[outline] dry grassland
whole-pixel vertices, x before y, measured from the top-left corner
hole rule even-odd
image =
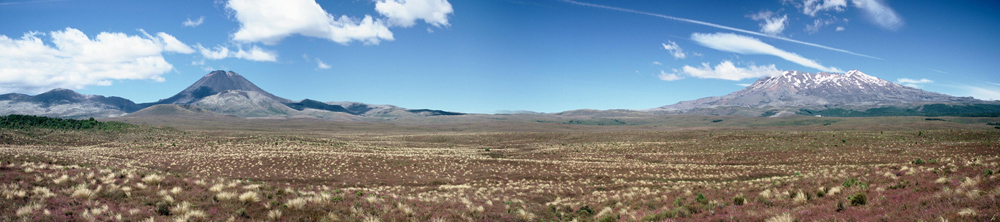
[[[768,221],[988,221],[1000,218],[1000,130],[969,124],[937,123],[933,125],[871,124],[883,130],[855,130],[863,127],[826,128],[815,126],[694,128],[638,126],[569,126],[553,123],[499,123],[487,122],[397,125],[389,123],[296,123],[303,126],[272,120],[173,128],[142,126],[116,132],[49,130],[7,130],[0,132],[0,221],[263,221],[671,221],[675,220]]]

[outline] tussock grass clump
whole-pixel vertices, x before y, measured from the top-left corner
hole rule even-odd
[[[145,183],[153,185],[157,185],[158,184],[164,180],[164,177],[156,174],[151,174],[142,178],[142,181]]]
[[[77,186],[72,192],[70,196],[76,198],[91,199],[94,195],[94,191],[93,191],[89,189],[85,186]]]
[[[275,209],[276,210],[272,210],[267,213],[268,218],[272,220],[277,220],[281,218],[282,214],[283,213],[279,210]]]
[[[299,197],[297,198],[291,199],[286,202],[286,206],[287,205],[289,209],[291,209],[295,210],[304,208],[304,207],[308,202],[306,198]]]
[[[796,221],[794,217],[789,213],[782,213],[784,214],[776,215],[765,220],[767,222],[794,222]]]
[[[261,201],[259,196],[256,192],[252,191],[248,191],[239,195],[238,199],[242,202],[247,203],[253,203]]]
[[[958,212],[958,215],[965,217],[977,216],[977,213],[974,209],[970,208],[964,208]]]

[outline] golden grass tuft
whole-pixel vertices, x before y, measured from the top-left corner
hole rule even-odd
[[[239,200],[245,203],[251,203],[258,202],[261,200],[260,199],[257,193],[253,191],[248,191],[239,195]]]
[[[215,197],[220,201],[226,201],[231,200],[237,197],[237,195],[236,193],[228,192],[221,192],[215,195]]]
[[[783,213],[785,214],[776,215],[772,217],[765,220],[765,222],[794,222],[796,221],[794,217],[789,213]]]
[[[156,185],[163,181],[165,178],[156,174],[151,174],[142,178],[143,183],[144,182],[152,185]]]
[[[964,208],[958,212],[958,215],[965,217],[977,216],[977,212],[974,209],[970,208]]]
[[[281,218],[282,214],[283,213],[279,210],[275,209],[276,210],[272,210],[267,213],[268,218],[272,220],[277,220]]]

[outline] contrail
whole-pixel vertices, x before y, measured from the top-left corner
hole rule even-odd
[[[820,48],[874,59],[883,60],[880,58],[850,51],[812,43],[776,36],[768,35],[758,32],[721,25],[707,22],[683,18],[654,13],[635,10],[610,6],[588,3],[580,2],[572,0],[562,0],[562,1],[573,4],[598,8],[619,11],[662,18],[689,23],[707,26],[721,29],[749,34],[796,43]]]

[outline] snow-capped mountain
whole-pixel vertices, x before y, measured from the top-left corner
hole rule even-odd
[[[853,108],[874,107],[892,105],[902,105],[906,106],[933,103],[979,103],[984,102],[970,97],[956,97],[900,85],[863,73],[857,70],[851,70],[844,74],[832,73],[809,73],[797,71],[786,71],[782,75],[762,78],[746,88],[723,96],[702,98],[657,108],[650,110],[682,113],[694,110],[726,107],[769,108],[799,107],[806,108]]]

